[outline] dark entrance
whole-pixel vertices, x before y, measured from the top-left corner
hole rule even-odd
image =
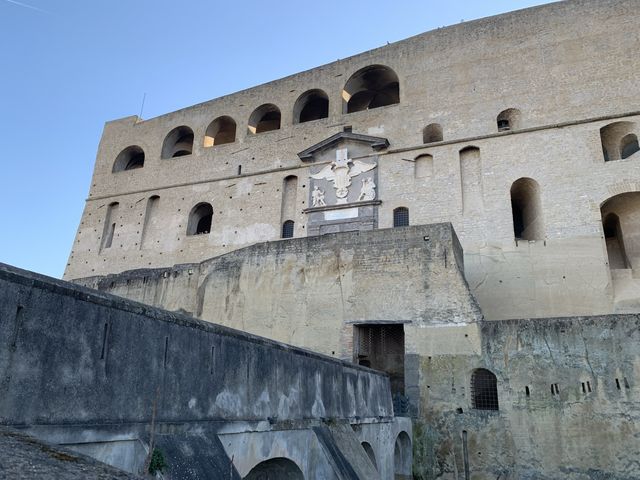
[[[392,395],[404,396],[404,328],[402,324],[385,324],[383,325],[359,325],[354,328],[355,361],[359,364],[367,367],[389,373]]]

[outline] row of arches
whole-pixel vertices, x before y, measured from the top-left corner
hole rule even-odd
[[[304,475],[302,469],[291,459],[284,457],[275,457],[261,462],[254,466],[244,478],[244,480],[279,480],[283,479],[296,480],[304,480]],[[411,478],[412,470],[412,445],[410,437],[405,431],[401,431],[396,437],[394,444],[393,459],[393,472],[395,478]],[[379,469],[378,463],[375,452],[371,444],[364,440],[360,445],[376,470]]]
[[[347,114],[399,103],[400,97],[398,76],[391,68],[381,65],[372,65],[359,70],[349,78],[342,91],[343,113]],[[326,92],[320,89],[311,89],[300,95],[293,106],[293,124],[303,123],[329,117],[329,97]],[[184,125],[175,128],[168,133],[164,139],[161,154],[162,160],[189,155],[193,152],[194,132],[190,127]],[[280,129],[282,117],[279,107],[272,103],[266,103],[256,108],[251,114],[247,122],[247,132],[250,136]],[[237,123],[232,117],[225,115],[213,120],[206,129],[203,144],[205,148],[235,142],[237,133]],[[129,146],[119,154],[113,167],[113,172],[135,169],[144,166],[144,153],[140,146]]]

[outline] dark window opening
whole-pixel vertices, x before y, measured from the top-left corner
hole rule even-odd
[[[404,207],[399,207],[393,210],[393,226],[398,227],[409,226],[409,212],[408,208]]]
[[[488,370],[484,369],[478,369],[473,372],[471,383],[471,395],[473,403],[473,408],[481,410],[499,410],[497,384],[496,376]]]
[[[327,94],[321,90],[311,90],[301,95],[294,106],[294,123],[302,123],[329,117],[328,116],[329,108],[329,102]]]
[[[282,238],[292,238],[294,234],[294,221],[290,220],[288,220],[283,223],[282,230]]]
[[[437,124],[431,124],[423,129],[423,143],[426,144],[443,141],[443,131],[441,125]]]
[[[497,117],[497,125],[498,131],[505,131],[514,130],[520,128],[520,124],[521,112],[517,109],[511,108],[501,112]]]
[[[392,396],[404,396],[405,385],[404,376],[404,325],[385,324],[387,325],[359,325],[354,328],[354,353],[355,361],[359,364],[377,370],[385,372],[389,375]]]
[[[513,183],[510,191],[511,195],[512,216],[514,233],[515,239],[532,240],[540,240],[544,238],[544,228],[538,183],[534,180],[529,178],[522,178]]]
[[[213,209],[211,205],[207,203],[202,203],[195,206],[190,213],[187,229],[187,235],[198,235],[210,233],[212,224]]]
[[[112,173],[140,168],[144,166],[145,155],[143,150],[137,146],[130,146],[125,149],[117,156],[112,169]]]
[[[266,104],[257,108],[250,116],[248,128],[250,133],[257,134],[280,129],[281,125],[281,113],[277,106],[270,104]]]
[[[635,133],[637,127],[634,122],[623,121],[621,122],[615,122],[605,126],[600,129],[600,135],[603,154],[605,162],[618,160],[628,158],[640,150],[640,146],[638,143],[638,139]]]
[[[529,386],[525,386],[525,393],[528,398],[530,395],[530,391]]]
[[[627,269],[631,267],[626,253],[623,234],[620,223],[619,217],[614,213],[608,213],[603,221],[603,228],[609,264],[610,269]]]
[[[629,157],[640,150],[640,145],[639,145],[637,136],[634,134],[628,134],[622,138],[621,143],[621,159],[625,159]]]
[[[343,106],[343,113],[351,113],[399,103],[400,97],[398,77],[394,71],[387,67],[379,65],[374,65],[362,69],[355,73],[347,82],[344,87],[342,96],[344,101]]]
[[[182,126],[174,129],[168,134],[164,141],[161,154],[161,158],[166,159],[184,156],[192,154],[193,148],[194,134],[190,127]]]

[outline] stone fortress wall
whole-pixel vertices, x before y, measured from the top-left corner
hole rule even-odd
[[[155,444],[170,464],[165,479],[225,478],[237,480],[261,478],[270,468],[281,468],[288,478],[367,479],[388,479],[411,471],[411,419],[394,417],[389,378],[385,374],[305,350],[220,326],[0,264],[0,377],[3,393],[0,399],[0,426],[11,426],[37,438],[92,457],[132,473],[143,473],[148,450]],[[31,457],[15,478],[54,478],[51,462]],[[75,464],[80,459],[42,447],[42,451]],[[0,465],[0,477],[17,462],[13,459]],[[7,433],[0,427],[0,443],[6,444]],[[71,478],[70,471],[55,478]]]
[[[623,140],[640,133],[638,37],[635,33],[640,17],[636,2],[629,0],[570,0],[444,28],[146,121],[133,116],[107,123],[99,147],[90,192],[65,273],[66,280],[97,276],[139,268],[155,268],[202,261],[252,244],[280,239],[284,222],[292,220],[294,237],[308,236],[311,182],[309,178],[327,159],[309,164],[297,154],[345,130],[388,140],[389,146],[374,152],[349,150],[353,158],[377,162],[375,227],[392,228],[395,208],[407,207],[411,226],[451,221],[464,248],[466,278],[487,319],[601,314],[639,309],[635,266],[640,257],[636,218],[639,211],[640,153],[621,152]],[[204,201],[213,207],[212,223],[207,234],[190,235],[190,211]],[[513,210],[519,208],[524,226],[514,233]],[[363,96],[362,85],[379,92],[375,100]],[[371,108],[346,114],[357,100]],[[394,74],[397,78],[398,104],[393,96]],[[139,150],[144,152],[144,167],[126,169],[140,164]],[[616,214],[608,219],[610,228],[603,228],[603,215]],[[278,121],[275,106],[280,113],[280,128],[269,131]],[[229,116],[237,127],[230,137],[229,120]]]

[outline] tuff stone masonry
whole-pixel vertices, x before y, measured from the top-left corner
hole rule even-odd
[[[413,473],[417,478],[478,479],[619,479],[640,478],[639,444],[640,310],[640,68],[640,6],[636,0],[568,0],[432,31],[336,62],[148,120],[129,117],[107,123],[99,146],[91,187],[64,278],[86,286],[299,346],[388,373],[396,412],[413,416]]]

